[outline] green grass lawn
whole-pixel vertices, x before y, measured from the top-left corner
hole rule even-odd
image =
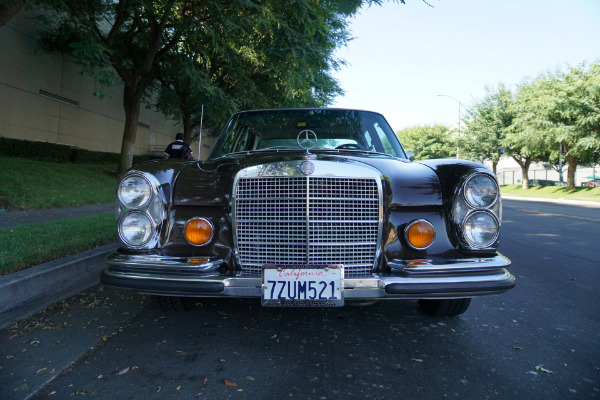
[[[77,218],[54,222],[8,228],[0,230],[0,276],[13,272],[99,246],[112,243],[117,241],[117,233],[114,214]]]
[[[116,165],[66,164],[0,157],[0,207],[11,210],[52,208],[101,203],[113,202],[117,185]],[[0,230],[0,276],[98,246],[118,241],[114,214],[98,216],[72,219],[54,222],[8,228]]]
[[[550,186],[542,187],[538,186],[523,190],[521,185],[507,185],[500,188],[502,195],[510,195],[524,197],[555,199],[582,200],[587,201],[596,201],[600,202],[600,187],[582,187],[569,191],[567,191],[565,187],[555,186]]]
[[[114,200],[117,180],[116,175],[117,165],[107,165],[63,164],[21,159],[0,157],[0,207],[4,208],[15,207],[23,209],[33,209],[63,207],[89,204],[110,202]]]

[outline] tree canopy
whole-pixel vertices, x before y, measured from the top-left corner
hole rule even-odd
[[[465,120],[466,130],[461,138],[461,149],[464,157],[479,160],[491,160],[493,172],[496,173],[496,167],[504,150],[503,144],[513,122],[514,114],[511,108],[513,101],[513,95],[502,83],[497,89],[489,88],[486,89],[486,95],[483,99],[476,101],[468,111]]]
[[[451,131],[447,126],[441,125],[433,125],[431,126],[419,126],[407,128],[397,132],[398,137],[406,150],[414,153],[415,160],[433,159],[442,158],[450,158],[456,156],[456,149],[457,143],[455,137],[451,135]]]
[[[327,105],[342,90],[329,72],[344,63],[334,58],[333,50],[349,41],[346,19],[364,4],[377,4],[381,1],[346,0],[342,1],[297,0],[292,4],[275,0],[228,0],[197,2],[174,0],[81,0],[77,1],[37,0],[46,9],[45,26],[40,43],[42,50],[69,54],[80,63],[84,71],[94,76],[104,85],[120,81],[123,85],[125,120],[119,168],[121,173],[131,165],[141,102],[145,101],[168,117],[182,121],[188,140],[202,105],[206,103],[210,116],[209,121],[216,125],[232,112],[244,108]]]
[[[600,147],[600,64],[596,63],[589,65],[583,64],[578,66],[543,74],[534,79],[526,80],[518,86],[514,94],[501,85],[498,90],[489,92],[484,99],[475,103],[468,113],[466,137],[473,143],[471,154],[490,159],[494,162],[496,156],[504,151],[515,159],[521,167],[523,174],[523,186],[528,188],[529,182],[527,175],[530,164],[534,161],[542,161],[554,163],[557,158],[564,156],[568,164],[567,181],[567,188],[572,189],[575,184],[575,170],[578,162],[592,161]]]

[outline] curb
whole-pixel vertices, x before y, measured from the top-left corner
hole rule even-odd
[[[99,283],[100,273],[105,267],[104,257],[108,252],[117,248],[118,244],[114,243],[49,262],[0,277],[0,329],[10,326],[12,321],[19,320],[47,307],[51,303],[65,299]]]
[[[525,201],[536,202],[542,202],[559,204],[563,204],[574,205],[592,208],[600,208],[600,202],[580,200],[560,199],[547,199],[543,198],[523,197],[518,196],[506,195],[502,194],[501,197],[502,199],[511,200]]]

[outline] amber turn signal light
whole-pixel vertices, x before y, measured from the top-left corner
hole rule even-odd
[[[419,250],[423,250],[429,247],[433,242],[435,238],[435,230],[432,224],[425,220],[417,220],[412,222],[406,227],[405,232],[405,236],[409,245],[415,249]]]
[[[214,230],[212,224],[207,219],[203,218],[193,218],[186,223],[184,230],[186,239],[190,244],[198,246],[202,246],[208,243],[212,239]]]

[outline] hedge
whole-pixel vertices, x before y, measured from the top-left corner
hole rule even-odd
[[[93,151],[82,149],[72,146],[36,141],[30,141],[0,137],[0,156],[7,157],[17,157],[42,161],[62,163],[97,164],[118,164],[120,155],[116,153]],[[159,157],[147,155],[141,156],[134,156],[133,164],[137,164],[144,161],[159,158]]]

